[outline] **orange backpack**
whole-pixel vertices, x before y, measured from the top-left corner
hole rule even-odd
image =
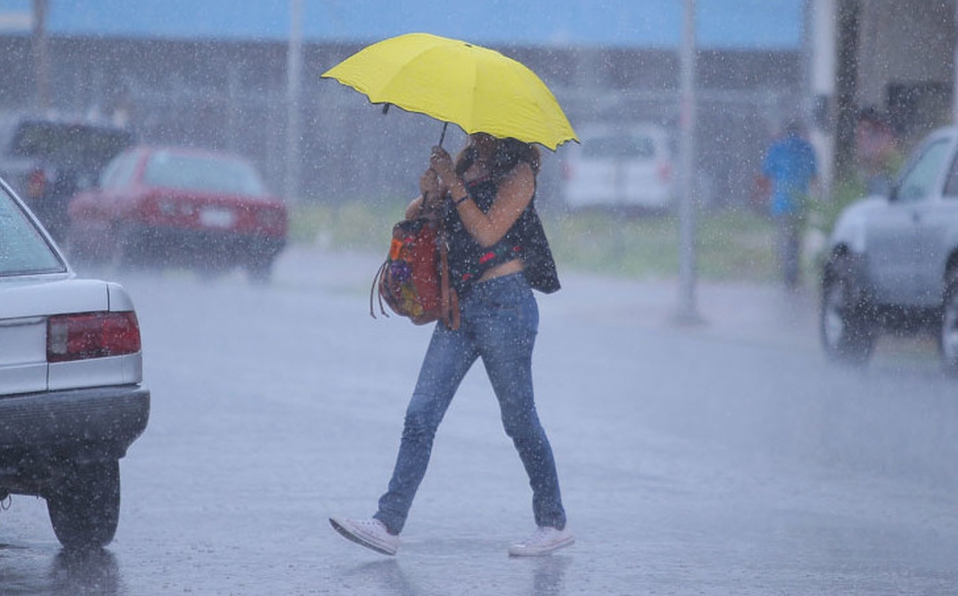
[[[457,329],[459,325],[459,312],[457,296],[449,284],[446,240],[441,223],[427,217],[401,221],[394,225],[388,256],[374,278],[370,293],[370,313],[375,319],[374,298],[378,286],[379,306],[382,315],[389,317],[382,305],[384,301],[394,313],[409,318],[414,324],[421,325],[442,319],[448,328]]]

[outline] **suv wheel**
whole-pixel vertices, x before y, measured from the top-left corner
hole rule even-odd
[[[958,269],[954,269],[947,275],[942,312],[941,328],[939,335],[939,350],[943,369],[948,375],[958,376]]]
[[[822,286],[822,302],[820,312],[820,335],[823,347],[828,357],[841,363],[858,365],[866,363],[872,354],[876,337],[875,329],[867,316],[867,312],[856,290],[850,266],[846,258],[839,258],[826,266]]]
[[[48,511],[54,531],[59,541],[67,548],[99,548],[112,542],[118,524],[120,500],[119,461],[77,464],[66,477],[46,496]]]

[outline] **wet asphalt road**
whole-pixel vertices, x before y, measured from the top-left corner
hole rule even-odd
[[[505,555],[510,541],[532,531],[530,493],[521,466],[499,423],[495,401],[479,366],[467,379],[440,429],[430,468],[406,527],[398,558],[387,558],[344,541],[325,522],[329,515],[369,516],[392,468],[405,406],[430,331],[396,318],[373,320],[368,316],[368,287],[379,258],[297,249],[285,254],[269,287],[250,286],[240,274],[202,282],[189,273],[120,275],[136,302],[143,332],[147,383],[154,393],[150,427],[121,463],[123,499],[117,539],[104,551],[76,555],[60,551],[41,500],[15,496],[8,511],[0,511],[0,594],[109,594],[369,594],[406,595],[479,594],[952,594],[958,592],[958,466],[958,386],[940,375],[927,341],[883,342],[875,362],[865,371],[848,371],[825,363],[815,342],[814,297],[761,286],[701,286],[698,298],[705,325],[681,326],[671,318],[678,297],[674,282],[622,282],[566,274],[564,291],[539,300],[542,317],[535,367],[539,411],[552,441],[576,546],[550,557],[523,561]]]

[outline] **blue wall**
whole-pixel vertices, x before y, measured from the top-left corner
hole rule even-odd
[[[554,45],[589,45],[666,48],[679,45],[684,0],[474,0],[470,2],[451,2],[447,0],[303,0],[303,36],[309,41],[369,42],[418,30],[485,44]],[[289,0],[50,0],[49,32],[60,35],[181,38],[286,39],[289,28]],[[698,44],[705,48],[795,49],[801,46],[805,0],[697,0]],[[29,10],[31,0],[0,0],[0,11]]]

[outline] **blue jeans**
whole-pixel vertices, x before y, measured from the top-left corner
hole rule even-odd
[[[779,214],[775,218],[778,259],[783,282],[787,287],[794,288],[798,286],[800,281],[801,250],[801,239],[802,229],[804,218],[799,214],[790,214]]]
[[[391,533],[400,534],[414,497],[427,468],[436,431],[460,383],[477,358],[481,358],[500,406],[501,417],[506,433],[512,440],[528,475],[533,494],[533,509],[536,525],[563,529],[566,522],[552,449],[538,417],[534,401],[531,363],[538,322],[537,303],[523,273],[516,273],[478,283],[461,303],[461,327],[457,330],[447,329],[441,322],[436,325],[422,365],[415,390],[407,409],[398,457],[387,491],[380,499],[376,518],[383,522]]]

